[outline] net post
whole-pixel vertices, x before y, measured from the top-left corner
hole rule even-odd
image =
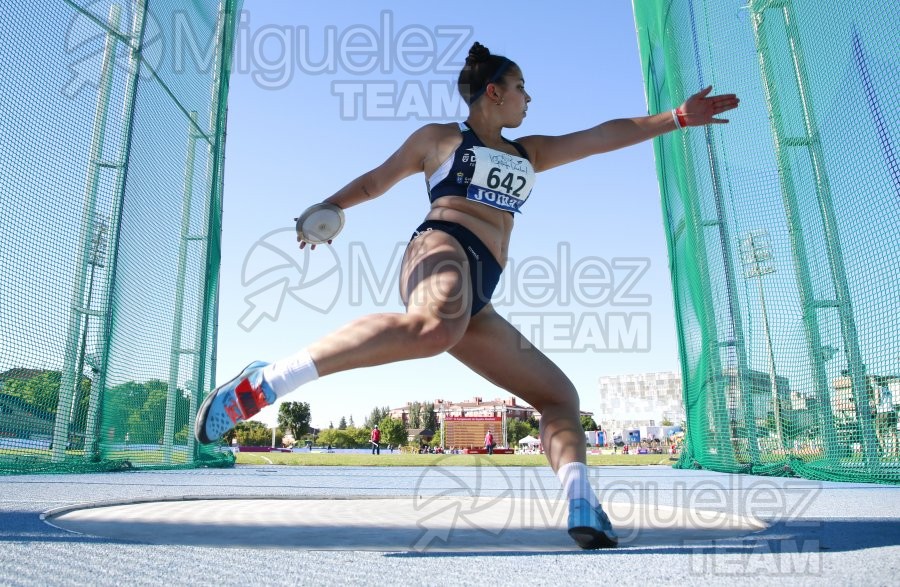
[[[101,409],[108,371],[110,319],[109,304],[109,294],[114,286],[120,227],[128,164],[130,157],[130,146],[134,116],[134,104],[140,71],[140,56],[146,18],[146,0],[134,0],[131,29],[128,39],[128,74],[123,94],[122,112],[125,122],[117,152],[119,160],[109,227],[110,239],[103,291],[107,292],[100,331],[100,339],[99,374],[91,390],[86,429],[85,459],[93,460],[99,451],[99,430]]]
[[[793,0],[786,0],[782,12],[788,36],[793,68],[800,95],[800,103],[803,113],[804,127],[808,141],[807,147],[814,172],[814,185],[823,227],[826,235],[825,239],[827,256],[837,299],[842,338],[844,343],[857,417],[861,430],[864,458],[869,470],[877,470],[880,466],[868,392],[868,384],[865,365],[862,358],[843,256],[839,227],[834,209],[828,173],[811,97],[801,41],[793,9]]]
[[[173,463],[176,410],[180,364],[182,355],[194,355],[194,361],[200,361],[194,350],[183,349],[184,291],[186,278],[188,245],[193,239],[190,234],[195,164],[196,143],[200,137],[196,131],[198,111],[191,111],[188,122],[188,134],[182,202],[182,213],[176,276],[173,327],[170,345],[169,375],[167,389],[163,447],[164,462],[169,465]]]
[[[65,460],[74,402],[82,376],[77,370],[79,352],[85,352],[80,348],[83,338],[83,330],[87,329],[89,307],[85,307],[86,279],[90,263],[93,234],[92,226],[97,202],[100,168],[104,148],[117,39],[115,33],[119,27],[121,16],[121,6],[114,4],[109,7],[107,24],[110,30],[106,35],[100,73],[99,86],[92,127],[92,133],[84,192],[77,260],[67,332],[64,359],[61,375],[52,440],[51,458],[56,464]]]
[[[816,298],[809,269],[809,260],[803,235],[803,224],[799,209],[787,148],[796,147],[807,149],[814,172],[815,193],[825,238],[826,255],[837,300],[833,306],[838,310],[856,414],[863,440],[863,452],[867,467],[873,470],[879,468],[878,453],[868,400],[865,366],[862,359],[841,250],[841,245],[824,158],[812,104],[799,35],[793,13],[793,0],[784,0],[776,4],[751,2],[751,17],[767,106],[769,110],[773,139],[782,189],[782,197],[791,230],[791,245],[804,312],[803,317],[811,359],[814,367],[826,459],[840,459],[833,432],[835,428],[831,402],[831,391],[827,376],[817,310],[824,307]],[[777,9],[784,21],[793,72],[802,111],[805,136],[803,141],[790,141],[777,107],[778,88],[770,64],[770,51],[763,26],[768,9]]]
[[[225,67],[230,67],[229,54],[222,49],[233,46],[234,12],[235,0],[219,0],[215,33],[215,52],[213,60],[213,75],[211,87],[211,102],[207,135],[210,139],[208,145],[207,172],[208,204],[205,208],[208,216],[204,219],[205,235],[201,256],[207,269],[206,278],[202,283],[201,304],[198,320],[197,360],[195,366],[195,389],[192,394],[194,398],[189,419],[190,439],[194,438],[193,430],[196,411],[203,391],[211,387],[209,379],[214,378],[216,369],[216,341],[218,326],[215,314],[218,306],[218,252],[221,236],[221,222],[216,213],[221,209],[224,155],[227,112],[223,107],[226,102],[228,86]],[[211,341],[204,334],[204,324],[210,324]],[[197,459],[199,447],[189,440],[194,449],[192,453]]]

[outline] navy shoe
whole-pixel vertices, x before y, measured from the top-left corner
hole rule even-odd
[[[205,398],[198,411],[195,424],[195,436],[198,442],[205,444],[217,442],[240,422],[247,420],[260,411],[264,407],[275,402],[276,396],[262,378],[262,372],[267,363],[257,361],[250,364],[236,378],[217,388]]]
[[[569,502],[568,533],[578,544],[583,549],[589,549],[610,548],[618,545],[618,537],[612,528],[612,524],[600,505],[593,509],[587,499],[576,499]]]

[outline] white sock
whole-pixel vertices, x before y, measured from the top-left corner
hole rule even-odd
[[[262,376],[278,399],[295,390],[304,384],[315,380],[319,377],[316,367],[308,352],[304,349],[296,354],[279,360],[264,368]]]
[[[586,499],[590,503],[591,507],[598,507],[599,501],[590,484],[587,468],[584,463],[576,462],[572,462],[560,467],[556,473],[561,482],[565,493],[569,501],[577,499]]]

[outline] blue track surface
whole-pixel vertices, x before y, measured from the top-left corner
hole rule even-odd
[[[0,585],[142,585],[233,584],[300,585],[425,583],[517,585],[536,582],[543,585],[566,585],[589,576],[592,583],[621,582],[659,584],[713,583],[746,584],[818,584],[822,581],[870,585],[893,584],[900,573],[900,487],[730,475],[655,467],[592,467],[592,481],[604,501],[722,511],[766,520],[772,527],[749,538],[705,544],[689,541],[592,552],[566,551],[543,553],[505,552],[374,552],[301,550],[286,544],[277,548],[234,548],[141,544],[74,534],[52,527],[39,519],[42,512],[81,503],[187,496],[358,497],[436,495],[462,491],[482,496],[553,497],[559,486],[549,469],[477,467],[386,468],[241,466],[231,469],[189,471],[0,477]]]

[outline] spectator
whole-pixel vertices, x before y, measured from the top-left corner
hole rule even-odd
[[[488,455],[493,455],[493,450],[495,445],[492,430],[488,430],[485,437],[485,446]]]

